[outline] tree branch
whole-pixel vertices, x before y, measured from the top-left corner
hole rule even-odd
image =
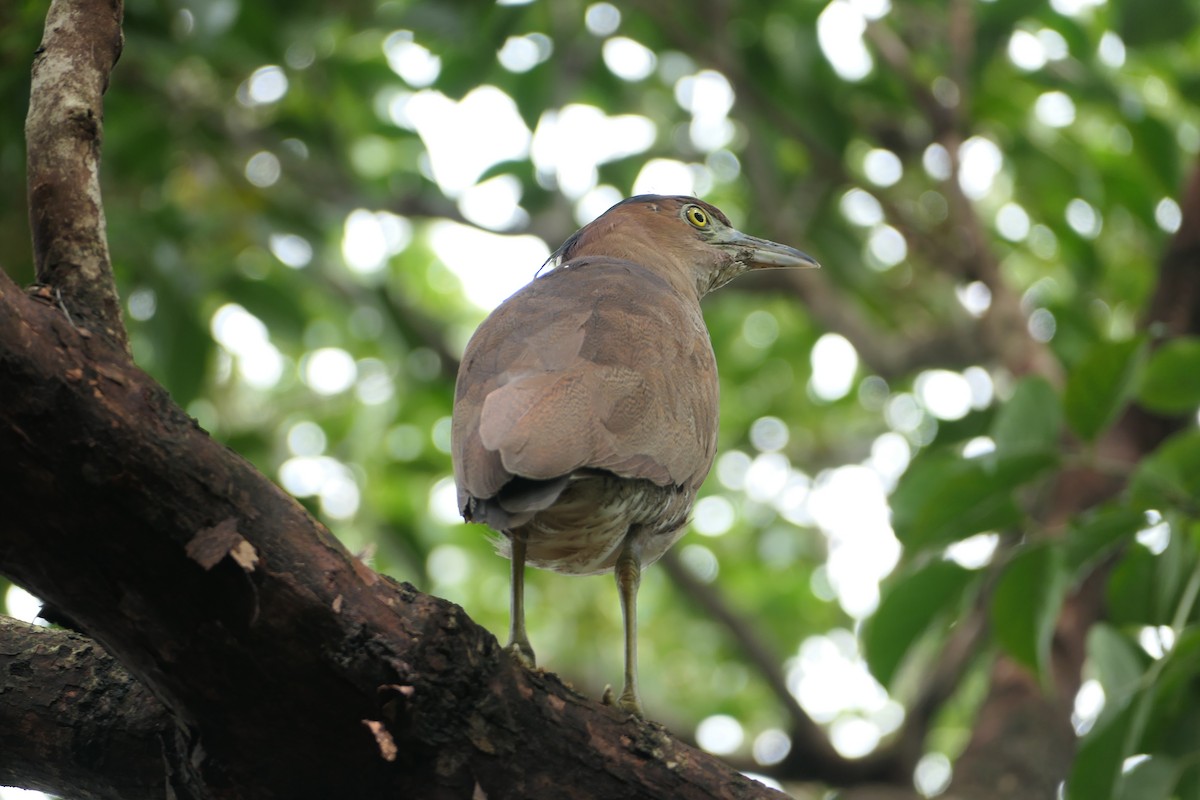
[[[78,634],[38,627],[0,616],[0,668],[4,689],[0,693],[0,783],[71,795],[79,800],[128,800],[165,797],[166,787],[163,772],[163,739],[172,736],[173,726],[164,706],[95,642]]]
[[[1181,197],[1182,222],[1180,228],[1172,238],[1161,264],[1159,282],[1144,319],[1144,326],[1155,336],[1200,335],[1200,165],[1192,171]]]
[[[1061,366],[1045,346],[1029,336],[1026,316],[1020,305],[1020,297],[1003,277],[986,229],[973,201],[966,196],[959,181],[962,134],[959,129],[966,123],[962,96],[967,87],[958,85],[960,97],[951,114],[935,97],[915,71],[907,44],[882,21],[867,26],[866,36],[889,67],[903,82],[916,108],[920,109],[933,135],[930,143],[938,142],[947,150],[952,166],[950,177],[941,183],[941,190],[947,195],[952,239],[948,248],[941,248],[952,257],[941,262],[946,271],[980,281],[988,287],[992,300],[980,326],[988,351],[1015,375],[1040,374],[1055,382],[1062,381]],[[972,11],[966,4],[955,2],[948,22],[946,34],[951,44],[953,59],[952,70],[960,80],[965,60],[970,58],[970,42],[963,42],[964,34],[974,30]],[[902,229],[911,227],[898,206],[888,203],[888,215],[893,218],[900,216]]]
[[[986,362],[990,354],[975,334],[976,321],[964,315],[959,322],[944,329],[922,331],[908,328],[902,334],[884,335],[883,331],[875,327],[827,281],[811,271],[801,275],[782,270],[759,272],[746,276],[725,291],[761,291],[777,295],[783,293],[797,297],[810,315],[823,329],[839,333],[851,342],[866,368],[883,378],[890,380],[903,378],[920,369],[932,367],[961,368]]]
[[[933,93],[918,76],[913,66],[910,52],[908,46],[884,20],[876,20],[869,23],[863,34],[893,73],[899,76],[904,83],[910,97],[921,110],[930,122],[935,135],[951,126],[951,117],[947,110],[935,97]]]
[[[962,677],[977,653],[986,628],[986,607],[982,601],[968,614],[950,636],[937,662],[923,681],[907,714],[904,726],[889,745],[862,759],[847,759],[834,749],[819,726],[803,709],[787,687],[786,679],[780,667],[781,660],[756,633],[752,624],[729,605],[716,589],[697,580],[672,550],[659,561],[670,578],[687,597],[700,606],[733,637],[749,661],[762,676],[787,713],[790,721],[791,750],[783,761],[769,768],[747,765],[747,769],[761,770],[782,781],[819,781],[844,787],[886,783],[905,784],[924,751],[927,733],[938,710],[957,688]]]
[[[25,128],[28,152],[28,200],[37,280],[52,291],[52,299],[76,324],[100,334],[127,350],[128,346],[108,252],[98,173],[103,119],[102,96],[123,45],[121,0],[53,0],[48,13],[44,36],[33,63],[30,105]]]
[[[846,760],[834,749],[817,723],[806,713],[787,686],[786,678],[780,666],[781,660],[756,633],[749,621],[732,609],[713,587],[698,580],[680,560],[674,551],[668,551],[659,562],[674,584],[691,600],[701,607],[730,634],[750,663],[755,667],[786,712],[790,721],[793,750],[808,770],[805,775],[791,776],[803,779],[828,779],[829,774],[843,771]]]
[[[686,798],[778,796],[660,730],[578,696],[551,675],[516,668],[490,635],[452,605],[375,574],[351,556],[296,502],[187,418],[155,383],[99,337],[81,337],[60,313],[30,299],[0,275],[0,453],[0,496],[8,510],[0,537],[0,571],[69,614],[163,702],[179,731],[169,749],[172,789],[180,797],[404,796],[433,798],[470,796],[475,785],[490,796],[626,798],[632,793]]]
[[[517,668],[487,633],[451,604],[391,581],[357,561],[296,502],[230,450],[213,441],[130,361],[104,238],[104,218],[96,173],[101,139],[99,101],[120,48],[121,3],[54,0],[36,67],[27,132],[30,141],[30,207],[39,279],[45,284],[31,299],[0,273],[0,499],[8,510],[0,523],[0,571],[64,611],[152,693],[162,705],[146,710],[170,716],[170,741],[163,741],[164,768],[144,780],[166,783],[166,794],[179,798],[291,798],[320,796],[627,798],[632,793],[683,798],[778,796],[660,729],[585,700],[550,675]],[[73,796],[104,796],[112,782],[73,775],[57,764],[24,764],[21,782],[55,787]],[[140,796],[163,796],[161,783]],[[76,322],[99,324],[98,336]]]

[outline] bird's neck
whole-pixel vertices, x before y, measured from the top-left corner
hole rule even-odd
[[[698,302],[712,287],[712,276],[701,273],[688,261],[668,252],[657,251],[652,243],[632,240],[618,245],[608,241],[604,248],[594,248],[584,245],[572,251],[571,262],[577,262],[584,258],[610,259],[630,262],[651,272],[665,281],[682,296]],[[716,285],[727,282],[727,278]]]

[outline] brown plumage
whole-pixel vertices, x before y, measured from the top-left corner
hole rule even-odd
[[[510,297],[483,322],[467,346],[458,375],[452,433],[452,448],[460,511],[468,521],[483,522],[503,535],[497,549],[513,561],[511,652],[530,666],[534,656],[523,627],[523,563],[570,574],[615,571],[625,616],[626,666],[621,706],[641,716],[636,679],[636,594],[641,568],[654,562],[681,536],[697,492],[714,462],[718,424],[718,382],[715,359],[699,305],[702,296],[751,268],[818,266],[799,250],[738,233],[718,209],[695,198],[644,195],[624,200],[568,239],[551,258],[558,265]]]

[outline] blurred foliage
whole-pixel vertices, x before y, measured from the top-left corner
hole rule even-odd
[[[125,48],[106,98],[103,178],[110,244],[136,357],[206,428],[290,488],[374,567],[462,604],[471,616],[501,634],[507,625],[508,571],[480,529],[453,523],[447,434],[457,353],[485,311],[467,300],[462,279],[440,259],[433,232],[439,220],[471,218],[469,205],[434,181],[427,141],[395,115],[425,84],[456,102],[484,84],[508,95],[528,129],[541,133],[554,111],[574,102],[652,121],[656,135],[645,150],[600,164],[594,180],[610,191],[571,196],[527,153],[490,164],[479,178],[515,181],[522,209],[510,231],[538,234],[552,250],[606,198],[627,195],[651,159],[672,159],[743,230],[803,247],[827,266],[789,282],[747,279],[711,297],[705,308],[722,372],[721,454],[693,532],[679,545],[680,556],[771,644],[802,702],[823,658],[862,663],[851,631],[860,632],[867,665],[896,701],[907,702],[956,621],[982,601],[992,620],[990,646],[1044,673],[1054,624],[1066,592],[1111,558],[1110,620],[1091,631],[1086,677],[1104,691],[1103,710],[1076,723],[1084,737],[1068,790],[1073,799],[1200,797],[1199,593],[1200,347],[1192,338],[1153,348],[1137,327],[1180,212],[1178,192],[1200,146],[1197,5],[1143,0],[950,3],[920,2],[644,3],[618,7],[570,0],[504,4],[402,0],[257,4],[228,0],[129,0]],[[733,716],[746,734],[731,749],[745,756],[763,731],[789,728],[784,709],[725,630],[652,568],[641,591],[642,683],[649,714],[684,734],[715,713]],[[620,614],[611,580],[529,575],[529,631],[542,663],[593,696],[620,675]],[[21,183],[29,62],[40,38],[44,4],[20,1],[0,11],[0,180],[0,266],[22,281],[33,277]],[[1157,412],[1189,415],[1191,424],[1133,469],[1103,463],[1093,447],[1134,399]],[[1064,468],[1107,467],[1133,478],[1128,491],[1056,528],[1046,517],[1045,495]],[[1060,380],[1021,375],[979,328],[982,309],[1015,297],[1029,327],[1006,335],[1044,342]],[[897,727],[896,704],[862,697],[813,712],[849,752]],[[939,718],[927,745],[956,756],[981,696],[987,658],[979,659]],[[344,253],[348,217],[365,208],[394,246],[382,270],[351,268]],[[863,47],[861,8],[872,17],[864,41],[871,69],[853,78],[825,57],[817,32],[836,15],[852,21],[838,48],[851,56]],[[722,73],[737,100],[727,119],[705,121],[688,95],[704,69]],[[644,77],[620,78],[611,37],[640,42],[655,58]],[[427,81],[388,64],[410,42],[439,59]],[[493,130],[477,121],[455,130],[462,158],[483,147]],[[347,367],[349,378],[333,391],[317,389],[316,364]],[[980,187],[964,197],[947,183],[956,160]],[[274,64],[286,91],[251,87],[256,71]],[[963,272],[982,251],[995,260],[995,274]],[[496,57],[507,46],[534,60],[512,69]],[[887,492],[891,518],[865,513]],[[842,369],[847,380],[831,389],[819,380]],[[234,325],[218,343],[218,317]]]

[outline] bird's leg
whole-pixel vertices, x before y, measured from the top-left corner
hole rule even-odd
[[[535,656],[526,632],[524,609],[524,571],[526,551],[526,537],[524,532],[512,532],[510,536],[511,542],[511,568],[510,623],[509,643],[506,649],[515,660],[527,667],[531,668],[535,666]]]
[[[637,624],[636,601],[641,575],[641,541],[635,530],[631,530],[627,536],[616,561],[614,571],[620,598],[624,625],[625,664],[624,673],[624,689],[618,701],[619,706],[639,718],[644,718],[639,696],[637,674]]]

